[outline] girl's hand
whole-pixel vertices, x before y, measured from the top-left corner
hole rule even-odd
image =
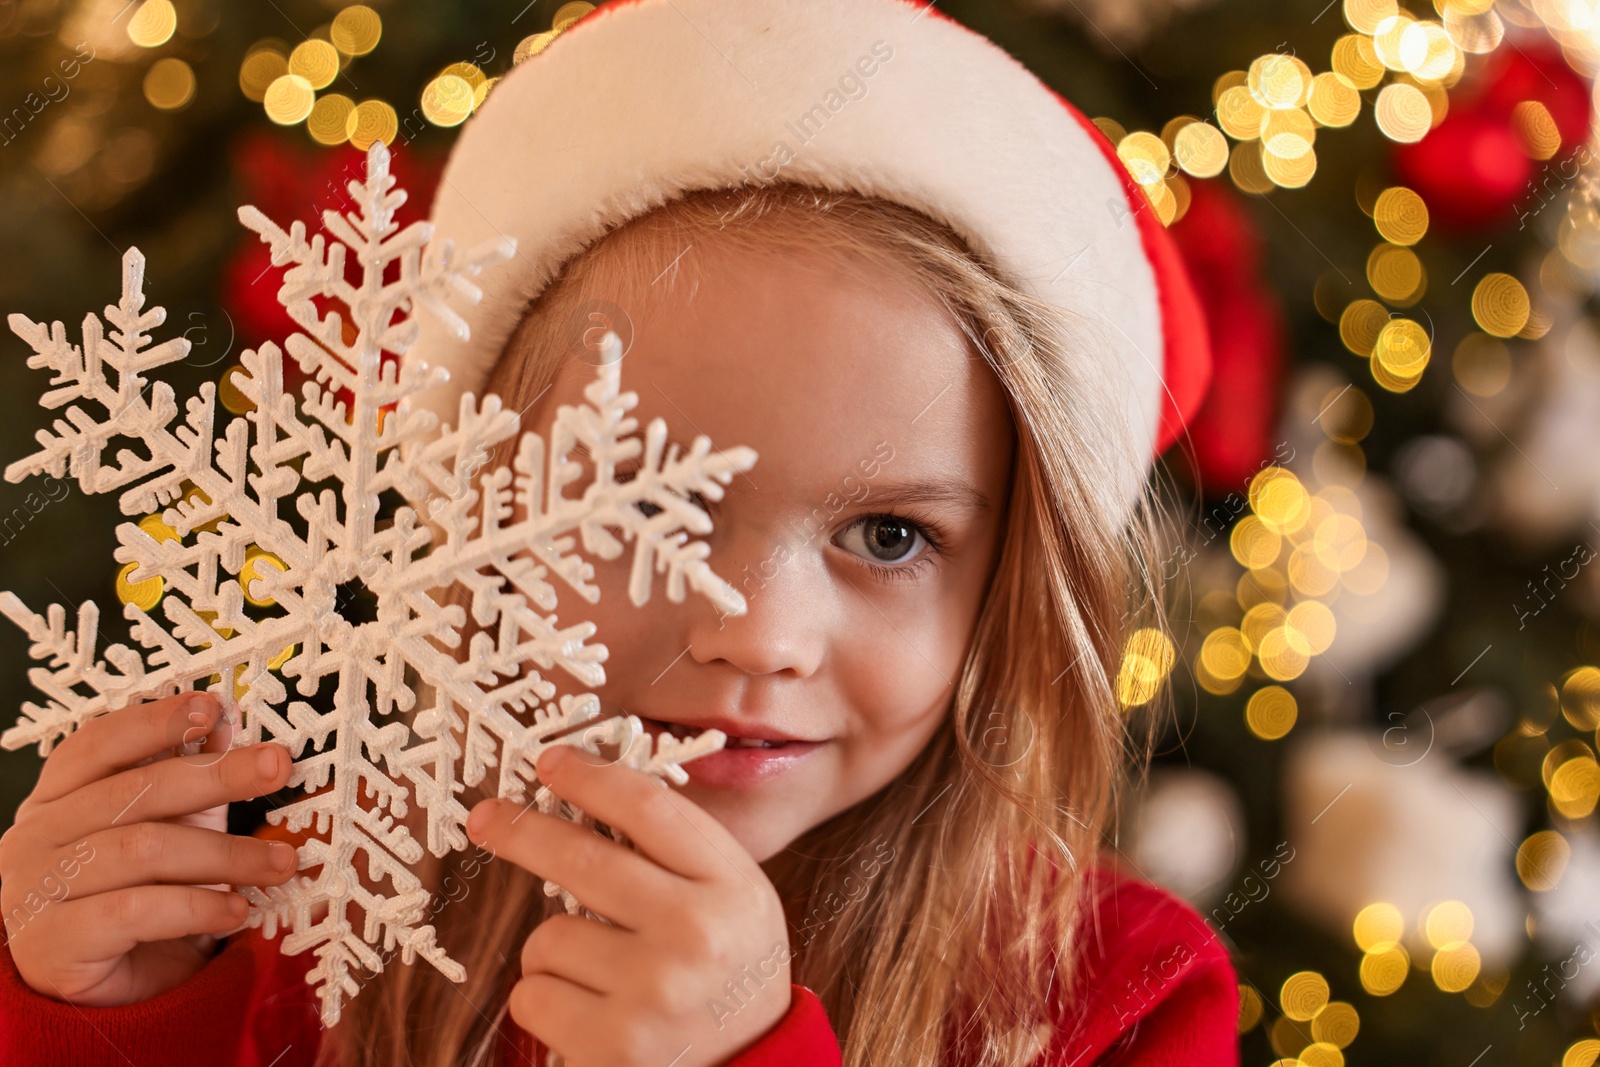
[[[10,952],[25,984],[41,994],[79,1005],[123,1005],[148,999],[185,981],[207,963],[218,936],[241,925],[248,903],[228,886],[282,884],[292,875],[296,858],[293,846],[226,833],[227,802],[255,797],[284,786],[292,763],[285,747],[272,743],[227,751],[228,729],[212,733],[222,715],[216,699],[207,693],[185,693],[96,717],[63,740],[46,760],[38,781],[0,841],[0,899]],[[173,755],[180,745],[193,754]]]
[[[468,836],[501,857],[561,886],[615,926],[578,916],[556,915],[539,924],[523,945],[521,978],[510,995],[512,1019],[574,1067],[709,1067],[725,1063],[779,1022],[791,1004],[787,925],[779,895],[751,856],[719,822],[661,781],[623,765],[606,765],[590,754],[559,744],[538,757],[538,778],[556,794],[629,837],[638,853],[574,823],[510,802],[487,799],[474,807],[467,823]]]

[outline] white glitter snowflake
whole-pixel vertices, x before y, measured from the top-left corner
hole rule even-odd
[[[629,598],[643,606],[659,572],[673,602],[691,588],[731,615],[744,612],[744,598],[707,565],[710,518],[690,495],[720,500],[723,486],[757,459],[746,446],[713,452],[702,435],[683,456],[658,417],[637,437],[636,394],[619,392],[621,345],[608,334],[584,405],[560,407],[548,442],[523,432],[511,466],[484,470],[492,448],[518,434],[521,421],[494,396],[463,396],[454,428],[404,401],[448,377],[418,361],[395,362],[416,339],[418,304],[467,333],[443,298],[479,299],[471,277],[514,252],[507,240],[456,256],[450,242],[431,244],[431,222],[399,227],[393,215],[403,202],[381,141],[369,149],[365,180],[348,183],[354,210],[323,212],[324,238],[297,222],[286,232],[248,205],[238,215],[288,268],[278,298],[300,329],[285,346],[308,376],[299,405],[284,389],[282,352],[272,343],[245,353],[231,383],[252,409],[217,432],[214,385],[208,383],[179,411],[171,387],[144,374],[188,354],[182,337],[150,343],[166,312],[144,307],[142,254],[126,252],[120,302],[84,319],[81,348],[63,330],[11,314],[9,326],[33,348],[28,364],[54,373],[41,405],[66,412],[37,437],[41,450],[5,469],[6,480],[69,473],[87,494],[119,490],[122,513],[151,517],[116,528],[128,588],[164,587],[163,624],[134,602],[124,608],[141,651],[113,643],[97,659],[98,608],[85,602],[71,631],[59,605],[38,616],[10,592],[0,593],[0,609],[32,638],[30,679],[43,694],[0,739],[6,749],[35,743],[42,754],[92,716],[205,683],[222,700],[237,745],[275,739],[296,756],[290,783],[308,794],[267,814],[270,822],[315,832],[298,851],[300,873],[283,886],[243,890],[266,937],[283,927],[282,952],[316,951],[310,975],[329,1026],[360,987],[355,969],[375,974],[397,946],[407,963],[420,955],[456,982],[466,975],[421,922],[431,897],[413,869],[424,852],[403,820],[413,802],[426,814],[426,848],[436,856],[467,847],[461,793],[498,765],[497,795],[523,801],[540,751],[553,742],[579,745],[680,785],[688,780],[681,763],[723,747],[720,731],[654,742],[635,715],[601,720],[593,693],[561,694],[543,673],[559,667],[587,689],[604,684],[606,652],[589,621],[558,625],[556,579],[594,604],[593,566],[573,549],[609,561],[634,542]],[[347,620],[338,609],[360,585],[376,603],[375,618]],[[584,471],[566,455],[582,443],[595,472],[579,499],[563,495]],[[539,786],[534,803],[590,826],[593,820]],[[627,483],[614,480],[614,468],[643,453],[643,466]],[[581,907],[570,893],[548,884],[571,913]],[[465,608],[443,595],[453,583],[465,590]],[[382,496],[401,501],[386,518]],[[76,402],[105,409],[99,419]]]

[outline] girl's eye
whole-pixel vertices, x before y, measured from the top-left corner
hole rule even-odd
[[[648,518],[660,513],[662,509],[650,501],[641,500],[636,502],[636,506]],[[709,513],[710,509],[709,503],[698,491],[690,492],[689,499],[704,510]]]
[[[857,553],[881,580],[912,580],[928,566],[934,565],[934,558],[942,549],[942,542],[929,523],[921,523],[890,514],[872,514],[859,519],[839,535],[841,546],[854,551],[857,541],[864,552]],[[917,552],[919,542],[925,551]]]
[[[624,470],[615,471],[612,478],[619,483],[631,482],[637,475],[639,468],[635,466]],[[648,518],[660,513],[662,509],[650,501],[641,500],[636,502],[638,509]],[[711,509],[708,501],[697,491],[689,493],[689,499],[701,508],[709,513]]]

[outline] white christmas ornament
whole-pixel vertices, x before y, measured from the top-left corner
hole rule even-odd
[[[355,970],[377,973],[397,945],[408,964],[420,955],[456,982],[466,976],[422,922],[431,897],[412,868],[424,855],[404,818],[414,804],[435,857],[467,847],[461,793],[498,765],[497,795],[522,802],[547,745],[614,746],[620,762],[680,785],[689,779],[681,764],[724,746],[720,731],[653,742],[635,715],[601,721],[593,693],[560,695],[543,673],[558,667],[588,689],[604,684],[606,651],[589,622],[558,625],[555,578],[593,604],[600,596],[587,555],[612,560],[634,541],[629,598],[643,606],[659,572],[674,602],[690,587],[728,614],[743,614],[745,599],[706,564],[711,520],[690,494],[721,500],[723,486],[758,458],[746,446],[713,452],[704,435],[682,456],[658,417],[637,437],[636,394],[619,392],[620,342],[608,334],[585,404],[558,409],[549,441],[522,433],[512,465],[484,471],[491,448],[519,434],[520,419],[493,396],[462,396],[454,428],[407,401],[447,376],[419,361],[394,362],[417,338],[416,306],[425,306],[465,338],[465,325],[443,298],[479,299],[472,277],[514,251],[503,238],[457,256],[450,242],[431,245],[432,223],[396,224],[405,196],[389,172],[386,146],[372,144],[364,181],[348,183],[355,210],[322,214],[327,239],[296,221],[287,232],[247,205],[238,217],[270,245],[274,265],[292,264],[277,296],[299,328],[284,344],[308,377],[299,407],[284,389],[281,351],[271,343],[245,353],[233,383],[254,408],[218,432],[212,383],[179,410],[170,386],[143,376],[188,354],[182,337],[150,343],[166,312],[144,307],[142,254],[127,250],[120,302],[84,319],[82,347],[70,343],[59,321],[48,328],[14,313],[9,326],[35,350],[27,364],[54,372],[42,406],[67,411],[37,437],[41,450],[5,469],[6,480],[69,473],[87,494],[119,490],[124,515],[159,515],[170,531],[121,523],[116,559],[134,565],[129,582],[162,581],[164,624],[132,602],[124,610],[143,652],[115,643],[96,658],[97,606],[83,603],[72,631],[60,605],[39,616],[6,591],[0,609],[32,637],[30,680],[43,694],[0,739],[8,750],[35,743],[42,754],[93,716],[212,680],[238,746],[273,739],[296,756],[289,783],[308,794],[267,814],[270,822],[315,832],[299,849],[299,872],[284,886],[241,889],[251,903],[247,925],[286,930],[282,952],[316,951],[308,982],[317,987],[326,1026],[360,987]],[[358,581],[376,600],[375,620],[341,618],[336,598]],[[540,785],[531,802],[590,826],[593,820]],[[562,494],[584,471],[567,453],[585,445],[595,476],[578,499]],[[643,466],[627,483],[613,480],[615,466],[643,454]],[[331,696],[331,712],[289,698],[288,678],[299,697]],[[320,317],[314,298],[343,303],[354,337],[335,309]],[[547,885],[572,913],[582,907],[567,891]],[[385,521],[380,493],[404,500]],[[457,583],[466,591],[466,609],[443,595]],[[75,401],[104,408],[99,419]]]
[[[1296,849],[1296,860],[1284,867],[1282,886],[1291,903],[1334,935],[1347,940],[1359,910],[1378,901],[1395,905],[1407,921],[1406,945],[1415,959],[1427,960],[1433,949],[1423,936],[1426,914],[1434,905],[1450,899],[1466,904],[1473,918],[1471,941],[1487,967],[1509,967],[1525,948],[1526,901],[1516,880],[1514,856],[1523,818],[1520,800],[1495,774],[1463,767],[1439,746],[1404,762],[1393,761],[1394,745],[1376,731],[1340,730],[1309,734],[1289,746],[1285,766],[1284,837]]]
[[[1223,778],[1204,771],[1174,768],[1151,771],[1148,785],[1130,821],[1131,852],[1140,874],[1180,895],[1198,908],[1207,909],[1224,894],[1244,854],[1244,813],[1238,796]]]

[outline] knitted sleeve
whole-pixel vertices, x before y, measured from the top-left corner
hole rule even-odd
[[[116,1007],[82,1007],[36,992],[22,980],[7,945],[0,948],[0,1063],[47,1067],[145,1067],[179,1063],[234,1064],[250,1007],[257,957],[244,939],[236,939],[188,980],[147,1001]]]
[[[813,991],[802,985],[791,983],[791,1002],[789,1010],[779,1022],[756,1042],[725,1063],[722,1067],[838,1067],[841,1063],[841,1050],[821,1002]]]
[[[1238,981],[1225,947],[1193,908],[1170,893],[1143,882],[1102,870],[1090,878],[1088,907],[1079,936],[1080,968],[1073,1002],[1041,1067],[1096,1063],[1124,1067],[1157,1067],[1168,1064],[1189,1067],[1237,1067],[1239,1059],[1237,1033]]]
[[[255,929],[231,937],[221,952],[187,981],[149,1000],[118,1007],[82,1007],[36,992],[21,979],[7,946],[0,944],[0,1063],[47,1067],[164,1067],[169,1064],[247,1067],[308,1067],[315,1059],[322,1036],[317,1004],[303,976],[314,960],[312,952],[283,956],[276,941],[264,940]]]

